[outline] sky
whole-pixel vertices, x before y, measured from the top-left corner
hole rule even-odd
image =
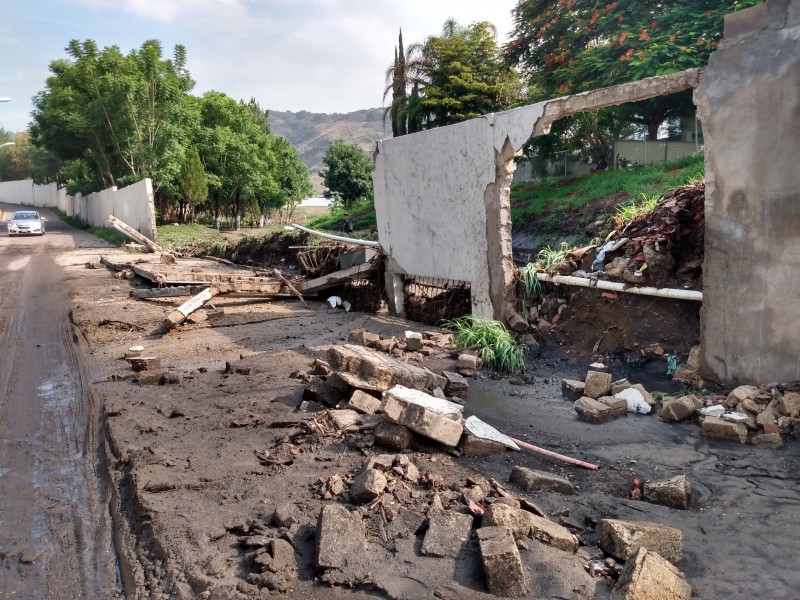
[[[513,25],[511,11],[518,0],[0,0],[0,96],[12,99],[0,104],[0,127],[15,132],[28,128],[33,96],[44,89],[50,61],[66,57],[64,49],[71,39],[92,39],[101,47],[117,45],[125,54],[150,39],[161,40],[165,57],[170,57],[176,43],[187,47],[189,70],[196,83],[193,93],[199,95],[210,90],[221,91],[238,100],[255,98],[262,108],[280,111],[345,112],[382,106],[385,71],[392,61],[399,31],[402,27],[405,45],[439,33],[445,20],[452,17],[462,24],[485,20],[497,26],[499,43],[505,42]]]

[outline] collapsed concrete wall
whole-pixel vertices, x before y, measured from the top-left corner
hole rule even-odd
[[[797,162],[800,151],[800,1],[772,0],[768,3],[726,16],[724,40],[712,57],[695,96],[706,138],[706,217],[704,279],[704,305],[701,313],[703,366],[708,376],[726,383],[800,380],[800,169]]]
[[[114,187],[84,196],[80,194],[73,196],[67,195],[64,189],[58,189],[56,184],[37,185],[31,180],[0,182],[0,202],[16,205],[55,208],[69,216],[75,216],[87,225],[101,227],[108,227],[107,219],[110,214],[116,216],[144,235],[155,241],[156,231],[154,200],[151,179],[144,179],[121,189]]]
[[[577,113],[679,92],[697,85],[698,71],[694,69],[679,73],[647,79],[548,101],[474,119],[457,124],[379,142],[375,154],[374,187],[380,244],[390,256],[387,262],[387,288],[391,310],[403,314],[401,276],[410,275],[464,281],[471,284],[473,314],[505,321],[513,312],[513,268],[511,240],[510,193],[515,158],[529,138],[547,133],[555,120]]]

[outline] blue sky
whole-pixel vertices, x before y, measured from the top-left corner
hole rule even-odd
[[[0,0],[0,97],[10,97],[13,101],[0,104],[0,127],[12,131],[24,131],[30,119],[31,98],[44,87],[50,61],[65,56],[64,49],[71,39],[93,39],[101,47],[117,45],[125,52],[138,47],[147,39],[159,39],[169,57],[175,44],[184,44],[188,53],[188,67],[196,82],[195,95],[214,89],[238,99],[254,97],[264,109],[341,113],[381,105],[385,70],[392,59],[399,26],[407,44],[439,32],[446,18],[453,17],[463,24],[486,19],[496,25],[502,43],[512,27],[511,11],[517,0]]]

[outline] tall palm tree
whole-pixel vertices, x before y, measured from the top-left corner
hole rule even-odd
[[[391,91],[392,97],[392,103],[384,110],[384,122],[388,115],[391,119],[392,133],[394,137],[421,130],[414,118],[414,98],[419,98],[420,69],[421,59],[421,44],[413,44],[405,50],[403,42],[402,30],[400,30],[398,44],[395,48],[395,55],[393,64],[387,68],[385,78],[386,85],[383,96],[384,102]]]

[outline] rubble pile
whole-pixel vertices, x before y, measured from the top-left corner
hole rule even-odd
[[[800,386],[776,385],[761,388],[749,385],[738,386],[725,396],[715,395],[700,396],[696,395],[666,396],[662,398],[659,416],[666,422],[682,422],[697,419],[706,437],[760,445],[776,449],[783,447],[785,436],[800,434]],[[596,424],[603,423],[629,413],[649,414],[657,404],[652,395],[640,384],[632,384],[626,379],[614,381],[603,364],[592,364],[584,381],[562,379],[562,396],[572,402],[579,419]]]

